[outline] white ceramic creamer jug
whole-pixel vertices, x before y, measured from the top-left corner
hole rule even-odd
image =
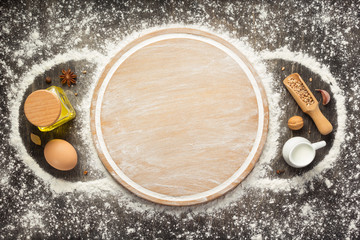
[[[315,158],[316,150],[326,146],[326,142],[325,141],[315,142],[317,143],[312,143],[308,140],[306,138],[300,137],[294,137],[292,138],[291,138],[284,144],[282,152],[284,158],[287,163],[291,166],[297,168],[301,168],[306,166],[310,164],[313,160]]]

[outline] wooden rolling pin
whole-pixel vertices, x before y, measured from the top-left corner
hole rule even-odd
[[[308,114],[312,118],[316,125],[319,131],[322,135],[326,135],[332,132],[333,128],[332,124],[328,120],[322,113],[319,108],[318,102],[303,80],[298,73],[293,73],[284,79],[283,82],[284,84],[304,113]]]

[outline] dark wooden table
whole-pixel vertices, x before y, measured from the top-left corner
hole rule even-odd
[[[28,237],[34,239],[86,238],[95,239],[216,239],[282,238],[327,239],[360,239],[359,184],[360,130],[359,117],[360,90],[359,71],[359,25],[359,1],[298,1],[175,1],[48,1],[9,1],[3,0],[0,5],[1,14],[0,89],[1,132],[0,165],[0,239],[23,239]],[[26,96],[34,90],[48,87],[44,80],[47,75],[53,79],[53,85],[61,85],[58,79],[61,70],[70,68],[78,74],[78,84],[66,90],[76,110],[81,111],[78,104],[82,97],[92,93],[86,81],[95,80],[94,63],[74,60],[65,61],[38,75],[27,89],[24,96],[17,101],[21,102],[19,119],[10,119],[9,99],[10,87],[20,83],[24,74],[33,66],[72,49],[87,49],[103,52],[106,42],[119,42],[130,33],[164,24],[183,24],[204,26],[220,33],[227,32],[232,38],[245,40],[256,52],[287,47],[291,52],[302,52],[327,67],[342,90],[346,100],[346,125],[339,126],[337,120],[336,98],[332,98],[329,105],[319,107],[334,125],[334,132],[326,136],[321,136],[310,118],[301,111],[282,84],[282,79],[294,72],[300,73],[311,89],[327,89],[332,96],[331,87],[319,75],[295,60],[270,59],[266,61],[268,71],[274,75],[274,90],[281,94],[282,109],[280,138],[277,157],[269,164],[268,177],[291,180],[295,176],[303,176],[321,162],[333,146],[334,137],[339,128],[346,128],[344,140],[337,160],[333,167],[308,182],[305,193],[300,195],[297,191],[249,190],[231,203],[224,197],[210,203],[186,208],[165,207],[145,201],[124,190],[122,194],[129,195],[132,202],[138,203],[137,210],[132,208],[135,204],[127,206],[115,196],[110,194],[88,194],[78,191],[55,195],[43,180],[31,171],[10,141],[10,126],[18,121],[21,139],[27,151],[42,169],[54,177],[68,181],[91,181],[104,177],[105,173],[86,163],[89,154],[76,133],[78,125],[73,121],[49,133],[42,133],[27,122],[21,109]],[[63,138],[76,145],[79,155],[79,164],[70,172],[61,172],[52,168],[44,161],[43,149],[30,141],[30,132],[40,135],[44,142],[54,138]],[[288,166],[281,157],[281,146],[291,136],[303,136],[314,142],[323,139],[328,146],[318,151],[314,163],[302,169],[295,169]],[[302,130],[294,132],[287,129],[287,121],[293,114],[304,117],[305,126]],[[286,171],[282,174],[275,173],[279,169]],[[330,179],[331,185],[327,184],[323,179]],[[80,74],[85,68],[88,74]],[[216,209],[207,213],[207,208]],[[320,94],[316,94],[317,98],[321,102]],[[304,214],[307,206],[312,207]],[[32,36],[35,30],[39,36]],[[147,211],[138,211],[144,207]]]

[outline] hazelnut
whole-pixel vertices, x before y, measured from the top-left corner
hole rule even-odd
[[[300,130],[303,126],[304,125],[303,118],[299,116],[295,116],[291,117],[288,121],[288,127],[292,130]]]

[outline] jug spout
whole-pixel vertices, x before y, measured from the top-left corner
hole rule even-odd
[[[324,141],[321,141],[317,142],[312,144],[312,145],[315,150],[317,150],[326,146],[326,142]]]

